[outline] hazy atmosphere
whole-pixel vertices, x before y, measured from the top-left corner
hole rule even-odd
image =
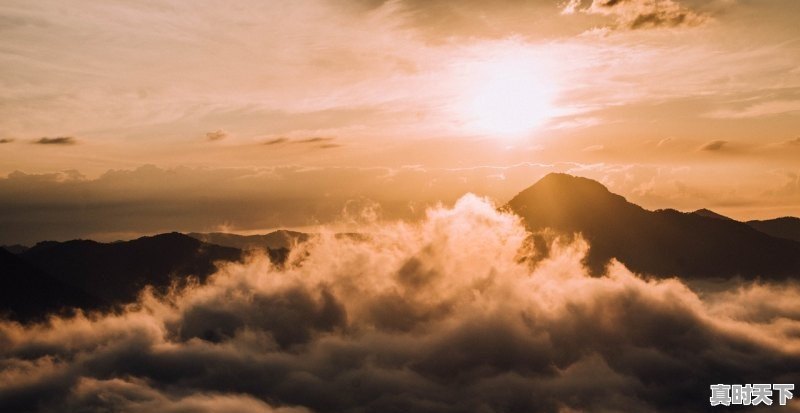
[[[707,206],[740,220],[800,214],[800,68],[800,37],[795,23],[800,7],[795,0],[687,0],[447,2],[443,1],[302,0],[298,1],[176,2],[115,1],[111,2],[5,1],[0,7],[0,175],[1,242],[90,237],[102,233],[139,234],[173,229],[207,231],[223,228],[241,231],[305,226],[332,221],[348,199],[363,197],[386,204],[389,216],[415,217],[412,205],[453,201],[468,190],[503,202],[547,172],[560,171],[591,177],[646,207],[691,210]],[[45,219],[48,225],[19,227],[19,223]],[[234,188],[241,202],[228,196]],[[297,202],[306,208],[298,217]]]

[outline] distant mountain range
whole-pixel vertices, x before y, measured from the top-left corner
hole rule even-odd
[[[209,244],[179,233],[167,233],[123,242],[103,243],[87,240],[76,240],[64,242],[45,241],[15,254],[1,248],[0,270],[3,299],[0,303],[0,310],[19,320],[26,320],[39,318],[59,307],[72,306],[89,310],[105,308],[134,301],[143,287],[149,284],[162,292],[174,282],[185,283],[190,275],[202,282],[215,271],[215,262],[241,260],[243,253],[240,249]]]
[[[800,218],[794,217],[781,217],[779,218],[764,220],[754,220],[743,222],[747,225],[759,231],[775,237],[788,239],[800,242]],[[700,209],[693,212],[693,214],[714,218],[726,220],[733,220],[733,219],[707,209]]]
[[[42,242],[18,255],[40,270],[51,275],[63,283],[75,286],[88,293],[105,301],[113,303],[133,301],[144,286],[167,287],[172,281],[182,280],[191,275],[203,280],[215,271],[214,261],[233,261],[242,259],[242,250],[205,243],[183,234],[174,232],[122,242],[103,243],[87,240],[76,240],[64,242]]]
[[[660,277],[676,276],[687,279],[729,278],[784,278],[800,276],[800,219],[789,217],[763,221],[739,222],[706,209],[685,213],[669,209],[649,211],[613,193],[596,181],[563,174],[550,174],[517,195],[503,208],[521,216],[529,229],[535,233],[548,228],[562,234],[582,234],[591,244],[585,263],[594,273],[601,274],[610,259],[615,258],[635,272]],[[202,282],[216,270],[215,263],[241,260],[247,250],[258,249],[266,251],[275,264],[282,264],[293,246],[308,239],[310,234],[282,230],[263,235],[241,235],[222,233],[169,233],[110,243],[81,240],[62,242],[46,241],[29,248],[17,245],[0,249],[0,312],[20,321],[40,319],[49,313],[72,307],[89,310],[104,309],[133,301],[144,286],[149,285],[162,292],[173,283],[185,283],[191,276]],[[358,237],[358,234],[338,234],[345,237]]]
[[[49,313],[53,313],[70,308],[79,308],[90,309],[106,307],[108,303],[68,283],[63,282],[51,275],[37,268],[26,260],[0,247],[0,310],[15,319],[24,321],[40,319]]]
[[[748,225],[760,231],[776,237],[794,240],[800,242],[800,218],[794,217],[783,217],[769,220],[755,220],[746,222]]]
[[[635,272],[662,277],[677,276],[685,278],[726,278],[738,276],[745,278],[782,278],[800,275],[800,242],[791,238],[791,228],[780,220],[741,223],[708,210],[685,213],[670,209],[650,211],[627,201],[624,197],[612,193],[599,182],[565,174],[550,174],[517,195],[504,207],[520,215],[530,230],[539,231],[548,228],[564,233],[581,233],[591,245],[585,263],[596,273],[600,273],[611,258],[615,258]]]
[[[271,250],[290,249],[299,243],[307,240],[311,236],[305,233],[285,230],[279,230],[263,235],[242,235],[216,232],[214,233],[188,233],[187,235],[191,237],[207,243],[237,248],[242,250],[259,249],[263,250],[267,249]]]

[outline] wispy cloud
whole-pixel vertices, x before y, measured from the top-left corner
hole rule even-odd
[[[77,143],[77,139],[73,137],[69,136],[61,136],[57,137],[43,137],[33,142],[42,145],[73,145]]]
[[[800,146],[800,137],[795,137],[797,138],[790,139],[783,142],[785,145],[792,146]]]
[[[262,142],[262,145],[273,146],[271,145],[289,144],[308,145],[319,144],[315,147],[326,149],[341,147],[341,144],[334,143],[332,142],[336,139],[332,137],[312,137],[292,139],[287,137],[278,137]]]
[[[307,137],[309,138],[304,138],[291,141],[294,143],[302,144],[313,143],[328,142],[333,140],[336,138],[326,137]]]
[[[264,145],[276,145],[288,142],[290,140],[287,138],[283,137],[279,137],[277,138],[271,139],[262,143]]]
[[[229,135],[227,132],[221,129],[218,129],[218,130],[206,133],[206,139],[210,141],[215,141],[222,140],[228,137]]]
[[[702,151],[719,151],[725,149],[729,143],[728,141],[724,140],[715,140],[702,145],[699,149]]]
[[[743,107],[730,109],[721,109],[710,112],[706,116],[711,118],[728,119],[735,119],[756,118],[761,117],[795,113],[800,112],[800,100],[773,100],[758,103]]]
[[[565,14],[583,13],[610,16],[615,18],[617,27],[630,30],[666,27],[687,27],[699,25],[709,20],[710,16],[695,11],[682,4],[680,0],[570,0],[561,11]]]

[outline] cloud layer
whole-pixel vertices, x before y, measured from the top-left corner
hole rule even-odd
[[[586,245],[554,243],[550,257],[537,258],[517,217],[498,213],[493,205],[473,196],[465,196],[452,208],[432,208],[420,224],[374,222],[363,228],[368,237],[359,239],[320,236],[294,251],[288,268],[278,271],[262,256],[245,263],[225,266],[205,284],[160,299],[145,291],[139,303],[118,314],[82,316],[70,319],[53,318],[46,324],[26,326],[0,322],[0,411],[211,411],[282,412],[399,411],[434,412],[705,411],[709,383],[796,382],[800,379],[800,308],[797,284],[725,285],[699,294],[677,280],[645,280],[614,264],[604,277],[589,277],[581,264]]]
[[[572,14],[576,12],[581,12],[614,17],[618,28],[630,29],[634,30],[641,29],[667,27],[695,26],[708,21],[710,17],[706,14],[698,12],[683,3],[692,3],[676,0],[570,0],[563,9],[564,14]],[[711,4],[720,2],[712,1]]]

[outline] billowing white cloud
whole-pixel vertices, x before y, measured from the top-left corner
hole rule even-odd
[[[145,290],[139,303],[115,314],[95,314],[25,326],[0,322],[0,409],[14,411],[232,411],[263,412],[408,411],[431,412],[498,411],[512,406],[523,411],[631,411],[698,412],[707,409],[709,382],[797,382],[800,369],[800,314],[796,304],[797,284],[720,285],[701,295],[677,279],[657,281],[641,278],[615,263],[602,278],[589,276],[581,263],[587,245],[554,243],[548,257],[535,256],[528,235],[515,216],[499,213],[492,204],[474,196],[464,196],[451,208],[430,209],[421,223],[375,221],[362,227],[366,237],[348,238],[320,235],[293,251],[288,268],[278,270],[264,257],[253,257],[248,263],[226,265],[206,283],[160,298]]]

